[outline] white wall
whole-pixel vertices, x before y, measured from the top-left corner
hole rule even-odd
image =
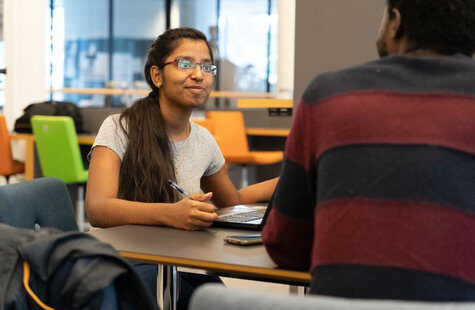
[[[5,60],[7,71],[5,93],[6,98],[4,111],[10,129],[15,119],[21,115],[24,107],[33,102],[43,101],[47,98],[46,87],[46,18],[48,10],[48,0],[5,0],[4,5],[4,24]]]
[[[287,98],[292,98],[293,94],[294,81],[295,33],[295,0],[279,0],[278,3],[279,23],[278,32],[278,76],[276,90],[279,96]]]
[[[381,18],[386,2],[382,0],[296,0],[296,13],[295,62],[294,100],[296,104],[311,80],[318,74],[325,72],[338,70],[363,63],[378,58],[375,44]]]

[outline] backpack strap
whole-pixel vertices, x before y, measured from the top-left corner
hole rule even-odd
[[[34,301],[38,305],[43,309],[48,310],[55,310],[55,309],[48,306],[43,303],[31,289],[29,285],[30,269],[30,268],[29,264],[25,261],[23,263],[23,284],[26,290],[30,296]]]

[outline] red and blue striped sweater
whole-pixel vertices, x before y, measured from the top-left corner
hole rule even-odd
[[[347,70],[317,76],[307,89],[297,109],[290,134],[286,143],[284,164],[274,198],[273,207],[263,231],[264,243],[271,258],[281,267],[310,270],[313,276],[311,293],[346,297],[418,300],[475,300],[475,61],[465,56],[457,55],[445,58],[427,58],[403,56],[391,56]]]

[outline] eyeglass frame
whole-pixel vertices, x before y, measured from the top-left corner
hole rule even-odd
[[[213,64],[207,64],[203,62],[195,62],[189,59],[183,58],[177,58],[172,61],[168,62],[167,62],[158,67],[161,69],[165,66],[171,64],[176,63],[179,70],[187,71],[190,70],[195,70],[197,65],[199,65],[200,69],[203,74],[207,74],[216,75],[217,73],[217,66]],[[183,60],[191,62],[190,63],[190,67],[188,68],[180,68],[179,62]],[[209,72],[204,71],[203,67],[207,66],[211,67],[211,71]]]

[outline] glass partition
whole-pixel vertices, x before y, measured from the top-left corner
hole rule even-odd
[[[112,42],[113,46],[112,59],[112,70],[108,88],[137,89],[148,89],[148,85],[146,84],[143,71],[149,46],[155,40],[157,36],[165,31],[166,18],[165,9],[165,1],[159,0],[113,0],[113,14],[112,18],[113,24]],[[118,106],[129,105],[139,96],[129,95],[123,96],[116,96],[111,100],[110,105]]]
[[[103,88],[124,89],[148,89],[142,73],[148,48],[153,40],[166,29],[167,19],[172,27],[186,26],[196,28],[205,33],[211,43],[219,69],[215,89],[223,91],[272,92],[276,83],[277,57],[277,0],[81,0],[50,0],[52,12],[52,43],[51,85],[53,89],[72,88],[78,89],[91,88]],[[131,104],[137,96],[126,95],[76,94],[56,92],[51,97],[57,100],[69,100],[81,106],[123,106]]]
[[[242,0],[238,1],[230,0],[221,0],[218,25],[219,41],[219,48],[221,63],[221,68],[225,73],[221,78],[220,88],[224,90],[236,90],[254,92],[263,92],[270,91],[267,84],[268,82],[269,42],[269,35],[271,23],[271,16],[269,13],[269,1],[249,0]]]
[[[109,30],[108,30],[109,0],[85,0],[81,1],[69,0],[53,0],[52,5],[52,51],[51,84],[53,89],[70,88],[104,88],[109,80],[110,50]],[[104,97],[100,95],[86,95],[55,93],[52,99],[59,100],[69,100],[77,104],[85,106],[92,105],[104,105]]]

